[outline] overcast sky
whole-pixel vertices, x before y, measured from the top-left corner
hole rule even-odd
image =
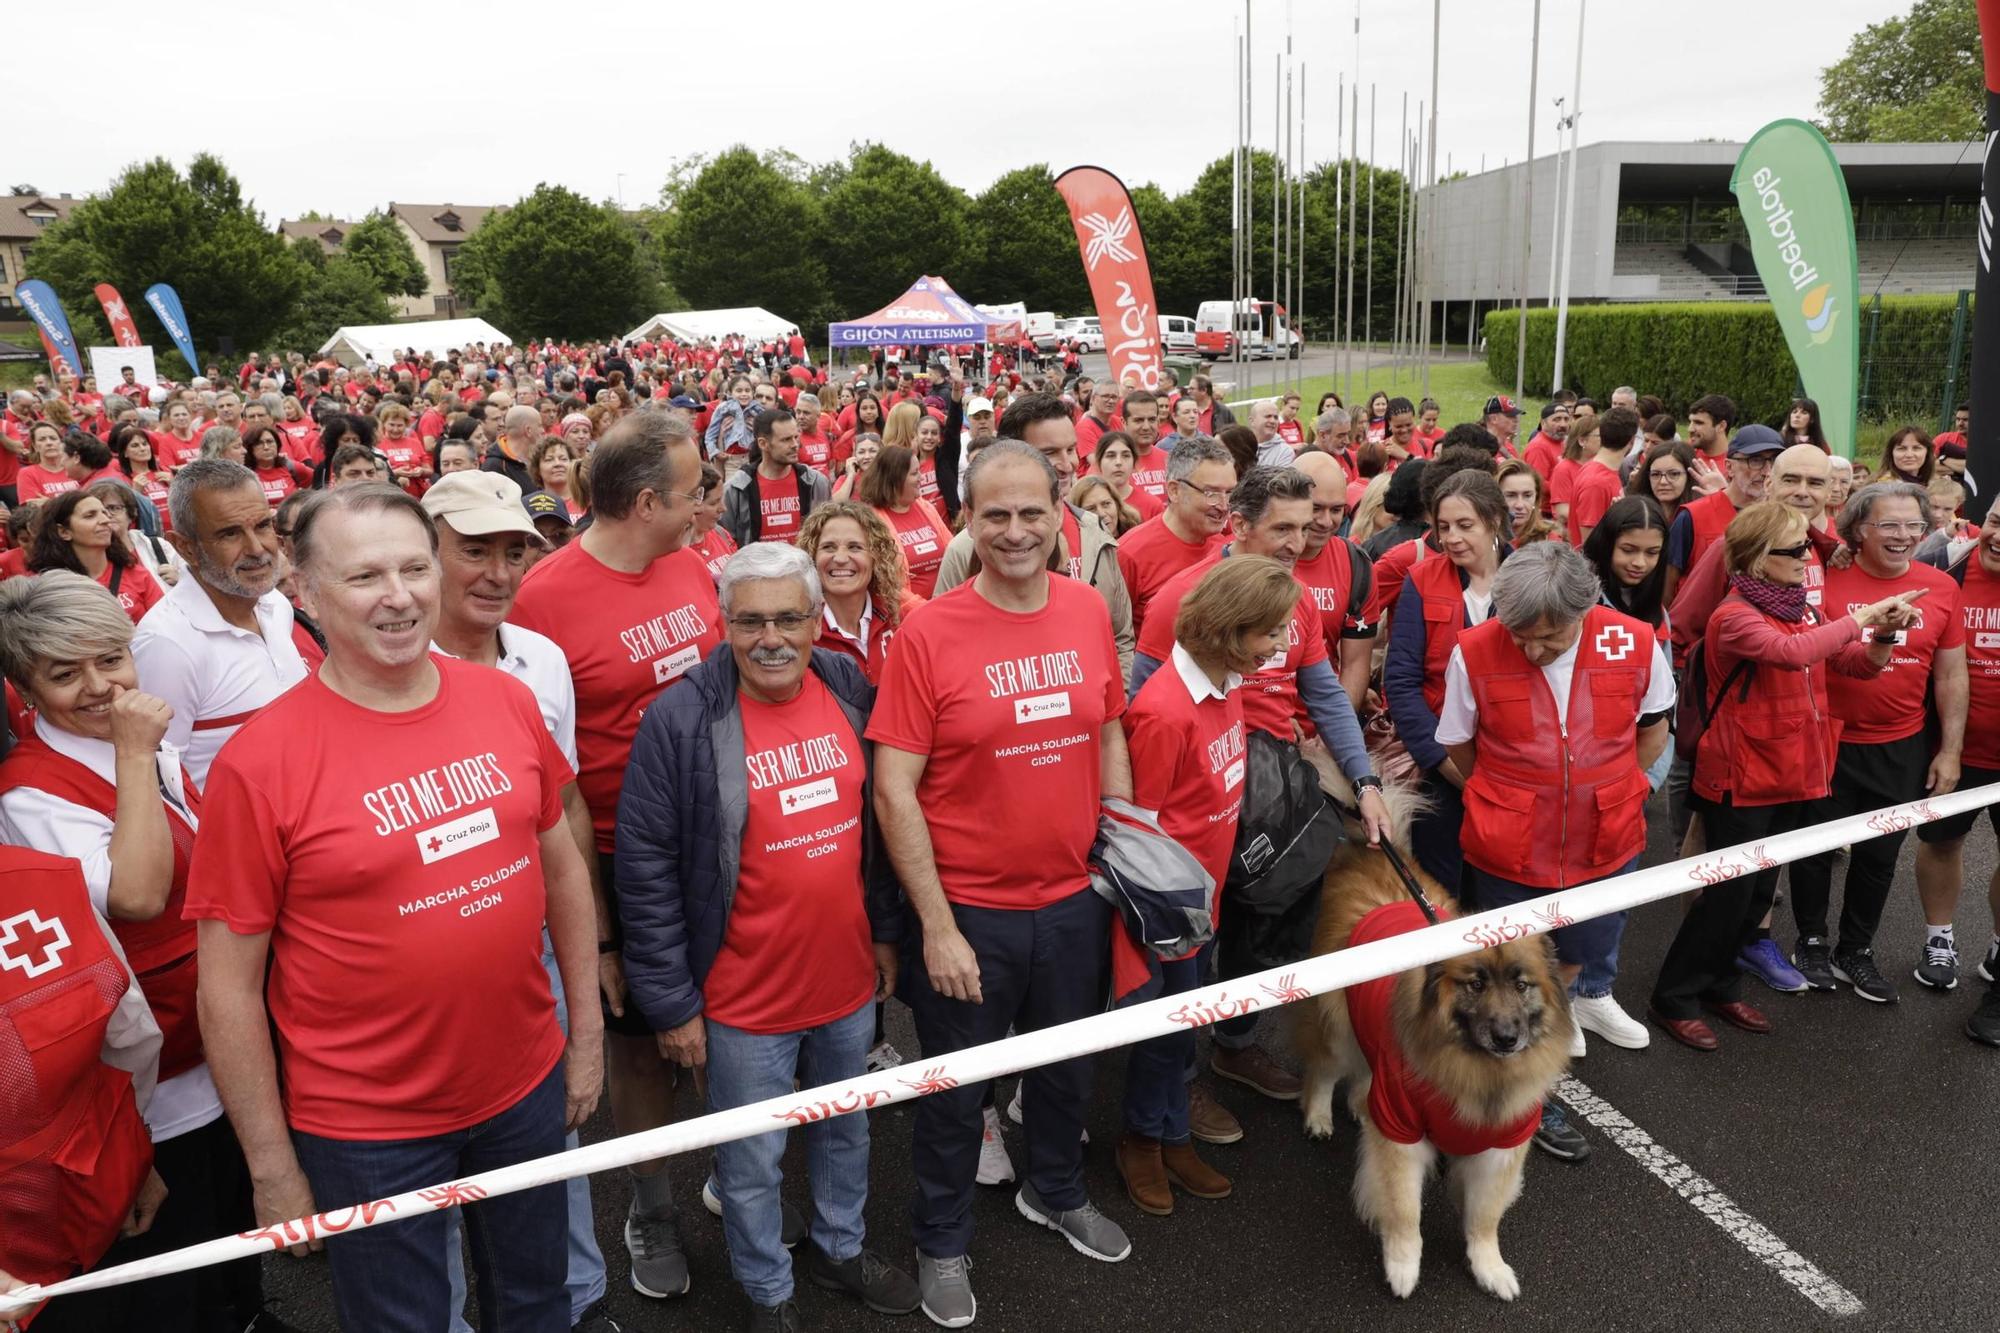
[[[868,138],[932,163],[972,193],[1017,165],[1093,163],[1177,193],[1234,138],[1233,36],[1242,0],[1004,0],[1000,3],[885,4],[491,0],[441,5],[353,0],[298,8],[215,0],[185,6],[100,0],[87,21],[65,4],[15,4],[7,22],[16,56],[38,51],[69,66],[54,97],[14,119],[39,131],[8,136],[0,180],[78,195],[102,190],[126,163],[165,154],[183,167],[197,151],[218,152],[272,222],[311,209],[352,219],[389,202],[509,203],[544,179],[633,206],[655,199],[673,158],[742,143],[825,161]],[[1908,9],[1906,0],[1595,0],[1589,10],[1582,95],[1584,141],[1741,139],[1773,118],[1814,114],[1819,75],[1860,27]],[[1525,154],[1532,0],[1444,0],[1438,164],[1471,171]],[[1354,80],[1353,0],[1254,0],[1255,142],[1271,143],[1273,66],[1290,15],[1293,53],[1311,76],[1305,150],[1314,161],[1333,156],[1337,73]],[[1423,0],[1366,0],[1361,7],[1361,150],[1366,156],[1368,85],[1377,89],[1376,161],[1397,163],[1402,99],[1429,101],[1433,6]],[[1536,153],[1555,148],[1552,98],[1574,90],[1578,0],[1544,0]],[[111,96],[138,79],[142,95]]]

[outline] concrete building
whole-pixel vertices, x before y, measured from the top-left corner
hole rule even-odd
[[[24,265],[33,244],[47,226],[68,216],[83,200],[67,195],[34,194],[0,195],[0,318],[28,318],[20,310],[14,294],[16,284],[24,279]]]
[[[1729,183],[1742,143],[1604,142],[1577,151],[1574,228],[1569,267],[1571,302],[1764,299]],[[1835,144],[1855,212],[1861,294],[1953,293],[1973,283],[1981,158],[1975,144]],[[1525,274],[1526,300],[1533,306],[1553,303],[1558,208],[1556,156],[1443,182],[1423,193],[1421,206],[1437,219],[1431,299],[1443,304],[1450,329],[1461,339],[1492,306],[1515,304],[1522,284],[1523,226],[1530,249]],[[1530,172],[1533,180],[1532,215],[1523,212]]]
[[[455,206],[451,204],[400,204],[392,202],[388,207],[389,216],[403,229],[428,274],[429,284],[423,296],[394,298],[399,315],[417,317],[455,317],[461,313],[453,284],[453,268],[459,248],[489,215],[502,210],[494,206]]]

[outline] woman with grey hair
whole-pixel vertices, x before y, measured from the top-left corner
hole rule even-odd
[[[202,433],[199,449],[199,456],[204,459],[223,458],[239,463],[246,463],[247,449],[239,432],[233,428],[219,425],[211,427]]]
[[[1515,552],[1492,581],[1493,618],[1460,634],[1451,654],[1436,736],[1465,780],[1462,837],[1467,895],[1480,910],[1498,909],[1635,870],[1646,841],[1647,769],[1666,745],[1675,688],[1670,666],[1651,625],[1600,603],[1601,584],[1589,561],[1568,546],[1547,541]],[[1620,1008],[1611,994],[1625,914],[1616,913],[1557,928],[1553,933],[1564,982],[1575,991],[1573,1054],[1581,1055],[1585,1029],[1628,1049],[1648,1045],[1648,1031]],[[1581,1160],[1589,1147],[1552,1100],[1545,1108],[1536,1143],[1560,1159]]]

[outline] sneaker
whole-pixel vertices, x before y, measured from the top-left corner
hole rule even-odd
[[[1822,937],[1805,937],[1800,940],[1790,959],[1809,989],[1817,991],[1832,991],[1838,989],[1838,979],[1833,970],[1830,949]]]
[[[1218,1101],[1204,1083],[1197,1081],[1189,1086],[1189,1124],[1192,1137],[1204,1143],[1223,1145],[1239,1142],[1244,1138],[1243,1128],[1237,1118]]]
[[[1767,936],[1754,941],[1739,953],[1736,962],[1737,969],[1754,977],[1773,990],[1783,993],[1798,993],[1810,989],[1807,978],[1787,960],[1774,940]]]
[[[623,1333],[623,1327],[611,1317],[606,1300],[601,1299],[585,1310],[581,1318],[573,1324],[571,1333]],[[244,1333],[252,1333],[257,1326],[253,1325],[251,1329],[246,1329]]]
[[[1060,1233],[1078,1253],[1099,1261],[1113,1263],[1123,1261],[1131,1253],[1131,1244],[1125,1232],[1087,1201],[1077,1208],[1059,1211],[1047,1208],[1036,1195],[1031,1184],[1024,1184],[1015,1198],[1017,1210],[1026,1218]]]
[[[900,1066],[903,1062],[903,1058],[894,1046],[885,1039],[870,1049],[866,1057],[866,1071],[873,1073]]]
[[[983,1109],[983,1132],[975,1180],[981,1185],[998,1185],[1013,1182],[1017,1177],[1002,1137],[1000,1121],[996,1108],[988,1107]]]
[[[1950,938],[1940,935],[1931,935],[1926,941],[1923,960],[1914,971],[1915,978],[1924,986],[1943,991],[1954,990],[1958,983],[1958,954],[1954,943]]]
[[[630,1262],[630,1283],[640,1294],[656,1299],[665,1299],[686,1294],[691,1284],[688,1262],[682,1248],[675,1216],[671,1214],[660,1218],[644,1217],[629,1211],[624,1228],[624,1239]]]
[[[1579,1164],[1590,1156],[1591,1147],[1580,1131],[1570,1124],[1561,1105],[1551,1098],[1544,1102],[1540,1123],[1533,1137],[1534,1145],[1560,1160]]]
[[[833,1261],[814,1243],[806,1248],[806,1272],[811,1282],[823,1288],[843,1292],[858,1299],[878,1313],[900,1316],[914,1311],[921,1302],[921,1295],[915,1280],[866,1249],[846,1261]]]
[[[2000,982],[2000,939],[1995,939],[1989,945],[1988,951],[1977,969],[1980,977],[1989,982]]]
[[[1216,1047],[1211,1059],[1211,1069],[1217,1076],[1246,1085],[1268,1098],[1281,1101],[1297,1101],[1301,1092],[1301,1083],[1298,1077],[1282,1067],[1260,1046],[1253,1044],[1239,1050]]]
[[[1969,1019],[1965,1029],[1967,1036],[1976,1041],[1989,1046],[2000,1047],[2000,984],[1990,987],[1973,1014]]]
[[[1569,1054],[1572,1059],[1581,1059],[1587,1055],[1587,1043],[1584,1029],[1581,1023],[1573,1021],[1572,1032]]]
[[[1895,989],[1880,972],[1874,960],[1872,949],[1841,950],[1832,960],[1831,971],[1836,978],[1851,985],[1857,995],[1876,1003],[1894,1003],[1898,997]]]
[[[1629,1016],[1619,1005],[1612,995],[1594,997],[1572,997],[1572,1011],[1579,1033],[1586,1030],[1621,1048],[1634,1050],[1646,1048],[1650,1042],[1650,1033],[1643,1025]]]
[[[781,1243],[785,1249],[792,1250],[804,1239],[807,1233],[807,1224],[802,1212],[789,1202],[781,1199]],[[701,1193],[702,1202],[709,1213],[719,1219],[722,1215],[722,1205],[714,1178],[710,1176],[704,1182]]]
[[[976,1302],[969,1280],[970,1259],[964,1255],[942,1258],[933,1257],[918,1251],[916,1279],[920,1290],[920,1308],[933,1323],[946,1328],[959,1328],[972,1324],[976,1314]]]
[[[799,1333],[803,1326],[798,1308],[794,1301],[787,1300],[776,1306],[768,1307],[753,1304],[746,1326],[750,1333]]]

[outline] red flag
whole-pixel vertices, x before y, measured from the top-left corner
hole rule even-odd
[[[1114,383],[1124,387],[1130,380],[1149,390],[1159,389],[1162,354],[1152,280],[1141,235],[1128,191],[1119,179],[1100,168],[1085,166],[1067,170],[1053,182],[1067,203],[1092,290]]]
[[[102,306],[117,346],[124,347],[141,347],[143,343],[124,301],[115,287],[107,283],[97,284],[94,290]]]

